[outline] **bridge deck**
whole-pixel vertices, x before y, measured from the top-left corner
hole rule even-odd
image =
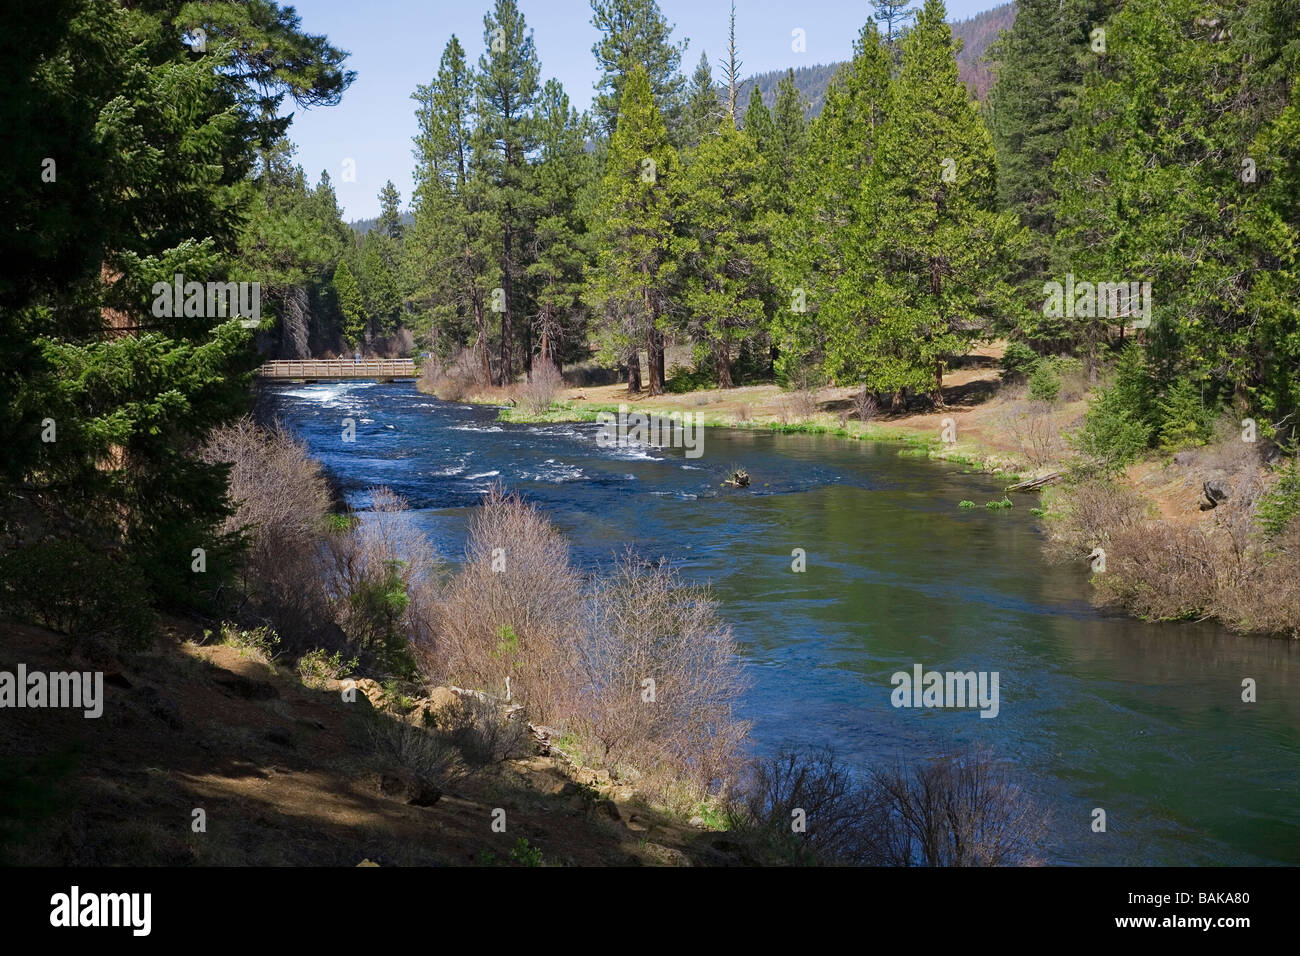
[[[418,374],[413,359],[379,359],[356,361],[347,359],[329,360],[306,359],[302,360],[276,360],[265,363],[257,372],[260,377],[278,379],[330,379],[415,378]]]

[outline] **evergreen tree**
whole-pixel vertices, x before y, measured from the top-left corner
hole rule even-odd
[[[597,213],[599,254],[596,268],[589,272],[587,298],[602,317],[603,353],[627,363],[629,393],[640,392],[639,346],[645,344],[649,358],[649,390],[652,395],[662,391],[663,334],[683,247],[674,230],[675,208],[680,192],[680,164],[654,100],[647,71],[636,66],[625,82],[617,127],[610,141]]]
[[[883,35],[884,41],[888,46],[897,48],[901,38],[916,13],[912,0],[868,0],[874,11],[873,18],[885,27]]]
[[[866,22],[855,44],[855,58],[843,67],[827,91],[823,110],[811,127],[805,152],[797,156],[788,194],[791,212],[777,220],[774,232],[774,271],[777,309],[772,336],[779,352],[775,368],[784,378],[802,378],[826,362],[826,304],[845,281],[849,266],[862,255],[853,227],[866,177],[873,163],[883,122],[890,79],[891,55],[872,21]]]
[[[738,347],[764,326],[767,285],[767,225],[762,155],[748,132],[750,119],[768,116],[756,89],[743,134],[724,119],[716,136],[705,138],[686,174],[680,218],[691,241],[687,262],[686,305],[687,329],[697,344],[697,357],[711,359],[719,388],[732,388],[732,357]]]
[[[143,636],[127,594],[172,603],[213,592],[234,542],[217,531],[229,512],[223,468],[200,463],[194,452],[208,430],[245,410],[253,356],[249,334],[236,318],[167,310],[154,284],[233,280],[240,223],[260,196],[247,181],[260,149],[282,137],[288,118],[267,119],[266,106],[288,96],[301,105],[334,103],[352,79],[325,38],[304,34],[292,9],[218,2],[203,5],[208,49],[196,52],[177,41],[185,5],[169,1],[128,8],[107,0],[58,0],[7,16],[0,42],[11,90],[0,101],[0,126],[13,135],[0,176],[0,205],[6,224],[0,243],[6,268],[0,280],[0,529],[5,556],[0,588],[7,607],[15,582],[8,574],[56,553],[66,579],[39,582],[43,597],[92,613],[79,592],[87,579],[111,577],[123,600],[101,623],[130,640]],[[206,549],[208,575],[193,572],[194,548]]]
[[[602,35],[592,49],[602,74],[595,85],[597,92],[593,105],[593,113],[608,135],[612,135],[620,113],[624,84],[631,71],[639,65],[647,72],[657,110],[674,136],[680,132],[683,88],[686,82],[678,71],[687,43],[673,44],[670,39],[674,27],[667,22],[655,0],[592,0],[592,24]]]
[[[394,240],[401,240],[403,232],[403,227],[401,223],[400,202],[400,194],[391,181],[386,182],[379,195],[381,209],[375,228],[382,234]]]
[[[355,348],[364,341],[368,318],[359,286],[345,259],[339,262],[333,277],[333,284],[339,307],[344,320],[342,334],[349,347]]]
[[[594,164],[585,147],[589,132],[586,118],[577,114],[559,82],[551,79],[544,85],[538,107],[539,157],[534,179],[541,207],[535,236],[535,260],[527,270],[536,287],[538,356],[541,361],[557,365],[580,355],[585,330],[581,321],[581,297],[585,270],[591,260],[592,244],[584,213],[594,182]]]
[[[523,291],[516,286],[526,271],[526,246],[537,208],[527,159],[536,146],[536,131],[532,112],[537,94],[540,69],[531,34],[514,0],[496,0],[493,12],[484,18],[484,37],[487,51],[480,57],[476,88],[477,129],[473,160],[484,185],[484,203],[497,219],[501,243],[497,259],[502,289],[494,304],[500,308],[500,383],[509,383],[515,377],[515,335],[521,330],[527,339],[531,331],[520,319],[525,312]],[[524,355],[531,356],[531,345],[525,340]]]
[[[863,254],[850,263],[850,278],[830,296],[829,372],[862,380],[868,388],[901,396],[904,389],[927,389],[936,406],[942,406],[942,378],[948,358],[964,353],[971,342],[986,332],[989,317],[1013,306],[1012,290],[1003,279],[1004,258],[1019,238],[1012,214],[996,214],[993,145],[958,74],[954,44],[942,0],[927,0],[902,43],[900,75],[892,84],[875,156],[858,201],[857,220],[850,232]]]
[[[705,136],[716,130],[721,116],[721,106],[717,87],[714,82],[707,54],[702,52],[700,60],[691,79],[684,110],[683,128],[681,140],[683,149],[694,149]]]
[[[493,289],[498,286],[499,223],[488,206],[489,182],[480,163],[475,160],[474,93],[477,84],[458,39],[452,36],[441,57],[438,73],[431,84],[420,86],[412,97],[420,104],[416,112],[418,127],[415,143],[417,189],[414,198],[412,231],[404,246],[414,305],[427,323],[430,348],[445,356],[471,338],[484,384],[493,381],[489,356],[488,308]]]

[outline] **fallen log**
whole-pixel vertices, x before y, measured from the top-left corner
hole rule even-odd
[[[1064,477],[1064,472],[1056,472],[1041,477],[1020,482],[1006,488],[1006,491],[1027,491],[1036,489],[1054,483]]]

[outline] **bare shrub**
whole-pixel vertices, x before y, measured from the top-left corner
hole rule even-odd
[[[1216,603],[1216,613],[1231,626],[1240,630],[1282,634],[1300,639],[1300,589],[1295,586],[1300,577],[1300,519],[1293,519],[1284,532],[1270,540],[1254,542],[1250,555],[1250,564],[1245,573],[1219,594]]]
[[[438,564],[426,537],[413,523],[402,498],[384,487],[373,491],[371,509],[349,533],[329,536],[326,550],[326,588],[332,600],[337,623],[370,666],[404,677],[416,670],[410,647],[411,638],[426,632],[430,609],[412,597],[434,601],[433,580]]]
[[[1100,600],[1123,605],[1143,618],[1163,620],[1202,616],[1210,611],[1220,590],[1241,578],[1240,554],[1234,555],[1230,534],[1214,534],[1201,527],[1178,527],[1159,522],[1143,522],[1138,524],[1114,529],[1106,554],[1106,573],[1095,576],[1095,584]]]
[[[228,494],[236,508],[223,527],[225,533],[245,531],[250,545],[240,572],[239,586],[276,624],[281,636],[295,646],[330,619],[328,601],[321,586],[317,563],[321,530],[330,506],[329,489],[318,463],[308,456],[307,449],[279,425],[264,429],[246,417],[211,432],[200,456],[206,463],[229,463]]]
[[[828,748],[805,754],[790,749],[752,762],[741,785],[738,810],[732,810],[744,830],[755,831],[778,857],[790,863],[868,862],[874,860],[874,831],[880,814],[873,812],[871,793],[838,761],[832,749]],[[804,830],[798,833],[792,825],[799,814],[803,817]]]
[[[754,762],[743,786],[743,796],[732,804],[744,830],[756,830],[786,862],[902,866],[990,866],[1035,863],[1035,848],[1046,829],[1047,819],[987,751],[977,750],[916,765],[909,769],[901,766],[857,778],[827,749],[804,754],[788,751]],[[805,832],[795,832],[791,823],[801,814]]]
[[[752,420],[752,407],[747,403],[742,402],[736,406],[735,416],[737,421],[742,422],[748,422]]]
[[[873,773],[871,785],[878,824],[884,827],[871,852],[874,862],[898,866],[997,866],[1035,863],[1035,848],[1047,827],[1046,817],[987,751],[977,750],[962,755],[944,757],[905,771],[902,767]]]
[[[534,364],[528,379],[519,390],[519,401],[527,412],[534,416],[543,414],[550,409],[563,385],[563,380],[560,370],[551,361],[537,360]]]
[[[422,372],[422,377],[426,390],[447,401],[459,401],[471,396],[478,390],[490,384],[484,378],[482,358],[473,348],[461,348],[446,362],[430,362],[427,367],[427,374]]]
[[[781,398],[778,404],[782,424],[796,424],[805,422],[815,417],[818,411],[818,404],[815,390],[810,388],[800,388],[788,393]]]
[[[852,396],[851,407],[853,415],[861,422],[867,423],[878,417],[879,411],[876,396],[865,388]]]
[[[391,763],[409,770],[422,782],[441,787],[463,775],[465,768],[461,755],[452,743],[432,733],[386,714],[371,712],[367,718],[366,728],[376,754],[382,762]]]
[[[524,722],[506,715],[496,703],[469,696],[461,696],[454,706],[446,708],[438,714],[436,726],[456,747],[465,761],[472,766],[482,766],[524,756],[529,752],[531,739]]]
[[[1048,529],[1048,554],[1058,560],[1075,560],[1111,540],[1116,533],[1139,524],[1147,514],[1148,504],[1135,490],[1105,479],[1092,479],[1062,488],[1054,489],[1046,500],[1050,502]]]
[[[1019,452],[1030,466],[1037,468],[1063,460],[1069,451],[1069,446],[1057,417],[1053,413],[1049,404],[1041,402],[1028,402],[1012,405],[1001,413],[998,424],[1001,430],[1012,437]]]
[[[422,661],[427,676],[505,696],[507,676],[512,680],[511,694],[539,721],[562,724],[577,702],[578,690],[573,685],[583,581],[570,564],[567,543],[557,529],[525,502],[496,486],[470,521],[466,560],[448,586],[433,628],[437,642],[425,649]]]
[[[717,616],[716,605],[706,589],[683,584],[676,572],[663,563],[649,564],[627,552],[594,593],[580,668],[586,705],[580,721],[581,733],[598,750],[606,765],[630,764],[645,775],[645,788],[663,795],[676,783],[697,795],[729,782],[735,774],[737,752],[749,726],[733,717],[733,707],[746,687],[731,631]]]

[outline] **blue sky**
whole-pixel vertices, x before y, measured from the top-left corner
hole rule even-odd
[[[418,84],[430,81],[447,40],[455,32],[473,63],[483,51],[483,16],[492,0],[302,0],[295,5],[307,32],[326,34],[335,45],[349,51],[348,66],[359,74],[339,106],[297,111],[289,134],[298,147],[296,158],[313,182],[328,169],[347,220],[377,215],[377,193],[390,178],[402,194],[404,210],[410,197],[415,104],[409,97]],[[848,59],[853,40],[870,11],[867,0],[737,0],[737,40],[745,74]],[[589,107],[597,74],[591,49],[597,37],[588,0],[519,0],[541,61],[542,79],[559,78],[577,109]],[[682,68],[689,76],[703,50],[708,53],[716,77],[727,34],[730,0],[660,0],[660,8],[675,27],[674,40],[689,39]],[[996,5],[1000,0],[948,0],[949,19],[963,19]],[[792,52],[792,30],[805,30],[807,52]],[[355,161],[355,182],[343,182],[344,160]]]

